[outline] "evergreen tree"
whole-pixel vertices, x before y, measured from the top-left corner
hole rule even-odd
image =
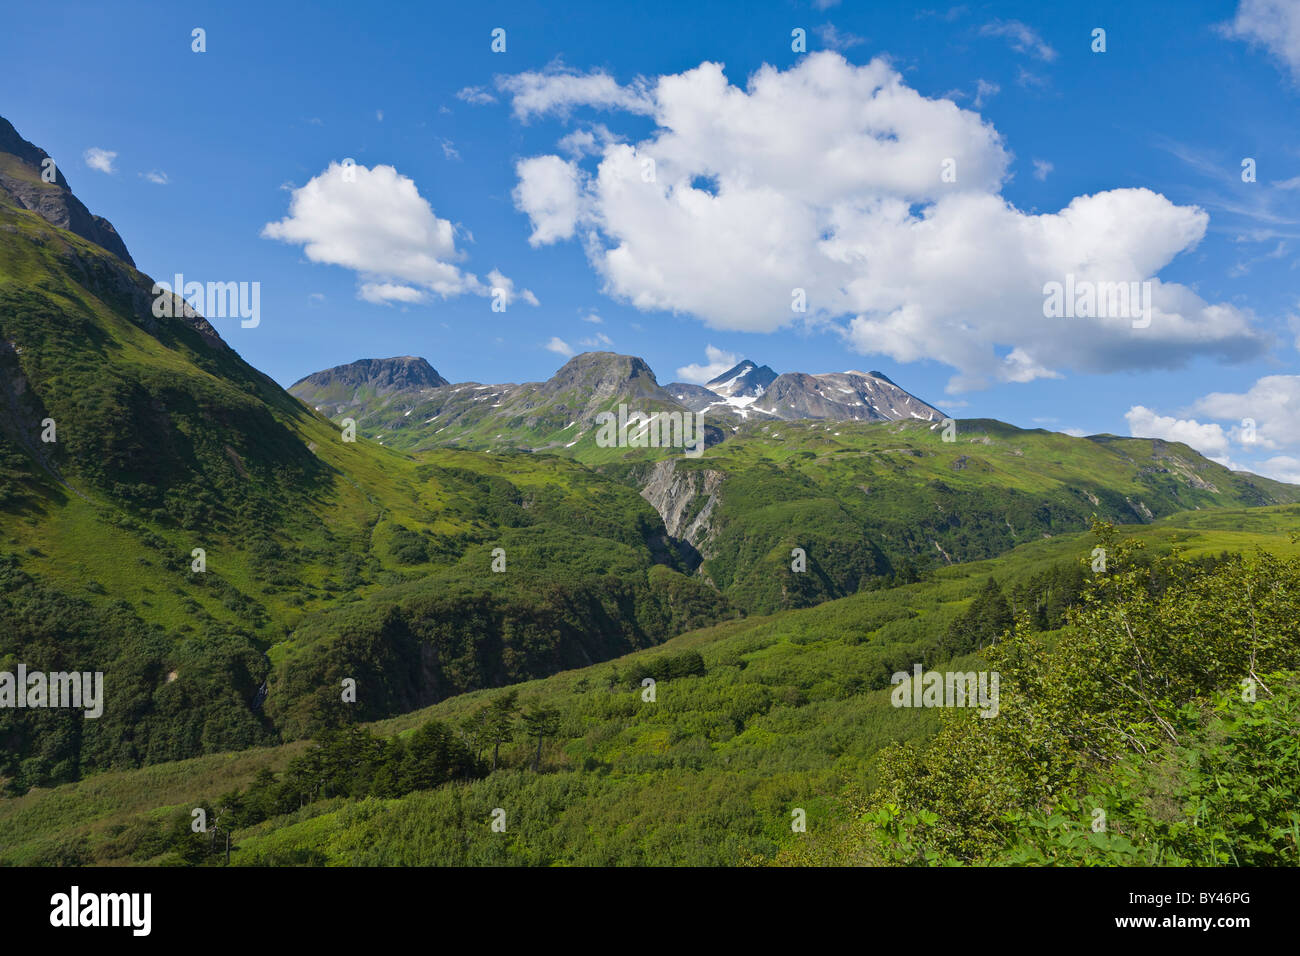
[[[553,736],[558,732],[559,724],[559,712],[554,708],[547,707],[535,703],[523,712],[522,719],[528,736],[536,736],[538,741],[537,750],[533,765],[534,772],[539,771],[543,741],[546,736]]]
[[[516,717],[519,707],[517,702],[518,692],[513,690],[499,696],[491,703],[487,718],[488,737],[494,742],[492,772],[497,769],[499,762],[499,749],[502,742],[508,742],[513,738]]]

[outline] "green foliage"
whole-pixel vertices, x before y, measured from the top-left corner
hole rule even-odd
[[[1250,562],[1239,558],[1206,562],[1146,559],[1140,541],[1121,541],[1110,525],[1097,525],[1098,542],[1108,553],[1108,570],[1092,581],[1085,604],[1069,611],[1069,625],[1050,647],[1033,637],[1023,616],[1007,639],[984,651],[990,665],[1001,674],[1001,709],[993,721],[961,713],[948,716],[935,740],[924,747],[896,747],[881,756],[882,785],[870,806],[899,808],[909,832],[885,826],[875,834],[906,856],[920,845],[927,861],[1245,864],[1296,862],[1297,725],[1294,669],[1300,664],[1300,621],[1295,612],[1300,586],[1300,561],[1259,552]],[[1106,812],[1108,827],[1094,834],[1088,807]],[[1241,686],[1258,687],[1258,701],[1244,702]],[[916,821],[905,814],[930,814]]]

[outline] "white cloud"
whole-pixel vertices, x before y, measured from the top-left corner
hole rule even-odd
[[[613,341],[609,337],[602,333],[595,333],[593,336],[580,340],[578,344],[590,348],[606,348],[613,345]]]
[[[1057,51],[1045,42],[1035,30],[1022,22],[1017,20],[1004,21],[995,20],[981,27],[980,35],[1006,38],[1015,51],[1030,55],[1049,63],[1057,58]]]
[[[924,98],[882,59],[856,67],[834,53],[819,51],[784,71],[765,65],[743,89],[730,85],[720,64],[706,63],[684,73],[660,77],[643,92],[657,129],[639,144],[606,143],[592,174],[554,155],[522,161],[515,203],[531,218],[535,246],[578,235],[608,294],[640,309],[690,313],[716,329],[768,332],[796,323],[831,324],[856,351],[887,355],[900,362],[937,358],[957,370],[949,391],[1058,375],[1064,370],[1175,368],[1197,355],[1233,361],[1260,353],[1264,341],[1251,329],[1248,314],[1231,305],[1207,303],[1187,287],[1160,281],[1155,274],[1204,236],[1209,216],[1146,189],[1119,189],[1078,197],[1058,212],[1031,215],[1014,208],[1000,194],[1012,158],[994,127],[948,100]],[[1044,319],[1043,284],[1069,275],[1097,282],[1152,282],[1151,327],[1135,330],[1130,319]],[[808,314],[791,312],[793,289],[806,290]],[[940,179],[946,160],[955,163],[956,182]],[[653,158],[655,176],[643,175]]]
[[[504,293],[503,300],[507,306],[521,300],[533,306],[539,306],[539,301],[532,291],[526,289],[516,292],[514,282],[495,269],[488,273],[489,289],[494,296],[498,290]]]
[[[369,302],[423,302],[432,294],[445,298],[468,293],[489,296],[493,286],[505,288],[513,299],[513,283],[495,270],[488,275],[493,285],[487,285],[455,264],[465,257],[455,246],[455,228],[450,221],[437,217],[414,183],[390,166],[365,167],[359,164],[349,168],[333,163],[301,188],[293,189],[288,217],[263,226],[262,237],[303,246],[306,257],[313,262],[340,266],[356,272],[360,280],[359,297]],[[525,290],[518,297],[536,304],[531,292]]]
[[[460,153],[454,148],[454,143],[450,140],[443,139],[440,143],[445,158],[449,160],[460,160]]]
[[[608,143],[621,141],[621,137],[614,134],[603,124],[593,124],[589,127],[576,129],[561,139],[557,145],[561,151],[575,158],[579,159],[586,155],[599,155]]]
[[[573,237],[579,213],[579,192],[580,174],[577,165],[552,154],[521,160],[515,167],[519,182],[513,193],[516,207],[527,214],[532,222],[533,232],[529,239],[530,245],[538,246]]]
[[[1211,393],[1196,401],[1191,408],[1192,412],[1232,423],[1230,427],[1235,440],[1247,447],[1273,449],[1296,445],[1300,438],[1300,375],[1275,375],[1262,377],[1245,393]],[[1254,441],[1244,441],[1246,427],[1241,424],[1246,418],[1255,422]]]
[[[1273,479],[1293,484],[1300,484],[1300,458],[1289,456],[1276,456],[1265,461],[1258,468],[1258,473]]]
[[[557,337],[552,337],[544,347],[548,350],[554,352],[568,358],[572,357],[575,353],[574,349],[567,343],[563,340]]]
[[[165,185],[169,184],[169,178],[165,172],[157,170],[151,170],[151,172],[139,174],[145,179],[154,184]]]
[[[1054,169],[1054,164],[1049,161],[1034,158],[1033,162],[1034,170],[1033,174],[1035,178],[1041,181],[1045,181],[1048,176]]]
[[[117,156],[117,152],[95,147],[86,150],[84,154],[84,161],[89,168],[108,174],[112,174],[116,171],[113,164]]]
[[[813,29],[824,47],[835,50],[845,50],[866,43],[865,38],[849,32],[842,32],[834,24],[826,23]]]
[[[988,100],[999,93],[1002,88],[996,83],[988,81],[981,78],[977,80],[976,94],[973,101],[973,105],[978,109],[983,107]]]
[[[603,324],[603,319],[597,314],[593,312],[583,317],[583,321],[594,324]]]
[[[1224,35],[1261,47],[1285,66],[1295,82],[1300,83],[1300,4],[1293,0],[1241,0],[1234,20],[1220,27]]]
[[[511,95],[513,113],[521,120],[549,113],[567,115],[575,106],[589,106],[647,114],[653,113],[653,102],[642,81],[638,80],[627,86],[620,86],[615,79],[602,70],[593,70],[585,74],[554,64],[545,70],[497,77],[498,89]]]
[[[677,369],[677,378],[681,381],[689,383],[703,384],[717,377],[740,362],[740,358],[737,354],[724,351],[709,344],[706,348],[707,364],[690,364]]]
[[[389,304],[396,302],[412,304],[426,302],[429,297],[427,293],[417,288],[394,283],[363,283],[358,292],[359,299],[377,304]]]
[[[470,86],[462,89],[455,94],[457,98],[472,105],[484,105],[496,102],[496,97],[482,86]]]
[[[1208,456],[1226,455],[1229,445],[1229,437],[1218,424],[1204,424],[1192,419],[1177,419],[1173,417],[1159,415],[1144,406],[1137,405],[1130,408],[1126,416],[1132,437],[1161,439],[1172,442],[1181,442]]]

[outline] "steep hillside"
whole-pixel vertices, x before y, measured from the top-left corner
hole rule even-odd
[[[1086,439],[983,420],[960,420],[949,443],[938,422],[863,423],[751,422],[698,459],[604,466],[604,472],[634,485],[657,509],[687,558],[735,604],[755,612],[803,606],[914,575],[919,570],[994,556],[1027,541],[1084,530],[1094,515],[1117,522],[1142,522],[1187,509],[1281,504],[1300,500],[1300,488],[1226,469],[1182,444],[1109,436]],[[788,573],[794,548],[805,549],[810,574],[792,577]]]
[[[107,250],[129,265],[134,265],[124,243],[110,222],[102,217],[91,214],[72,192],[63,173],[45,151],[22,138],[10,122],[0,116],[0,197],[12,204],[35,212],[50,224],[69,231]]]
[[[239,358],[206,320],[189,309],[173,319],[153,315],[152,281],[127,260],[41,217],[4,192],[0,202],[0,669],[103,671],[108,699],[103,718],[85,720],[78,711],[0,710],[0,784],[21,790],[111,766],[125,766],[265,743],[316,725],[321,697],[338,700],[336,669],[355,679],[367,676],[357,707],[370,716],[396,713],[475,686],[493,686],[652,644],[721,612],[722,602],[679,574],[658,516],[635,492],[565,460],[446,454],[419,462],[362,439],[354,442]],[[509,571],[490,574],[494,547],[505,549]],[[418,673],[409,672],[409,654],[424,655]]]

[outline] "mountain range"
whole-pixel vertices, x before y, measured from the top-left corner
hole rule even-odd
[[[1103,435],[1080,438],[978,418],[952,421],[878,372],[782,373],[747,360],[704,384],[660,384],[643,359],[602,351],[575,356],[544,383],[452,384],[422,357],[368,359],[316,373],[285,389],[241,359],[202,315],[154,316],[151,286],[108,221],[89,213],[60,176],[42,179],[46,155],[0,120],[0,669],[104,671],[105,715],[0,707],[0,788],[14,795],[158,763],[185,779],[189,759],[286,746],[341,726],[393,719],[445,702],[459,720],[482,695],[547,677],[546,694],[591,694],[563,731],[581,743],[585,787],[616,762],[632,778],[751,760],[745,800],[762,789],[761,742],[742,736],[769,710],[825,730],[825,748],[889,705],[857,696],[912,659],[942,660],[941,631],[966,608],[987,567],[1032,581],[1042,555],[1067,562],[1093,519],[1138,526],[1169,547],[1202,533],[1231,544],[1238,524],[1275,532],[1294,518],[1284,506],[1300,501],[1300,488],[1223,467],[1181,443]],[[717,695],[701,723],[637,724],[621,689],[649,650],[674,640],[673,674],[703,676],[688,650],[707,646]],[[648,418],[703,414],[708,447],[695,458],[674,447],[607,447],[598,442],[599,418],[623,405]],[[22,859],[75,861],[84,832],[62,845],[28,841]],[[872,731],[862,753],[925,728],[909,719]],[[114,835],[96,834],[108,860],[125,856]],[[0,844],[13,845],[26,823],[0,823]],[[354,704],[339,697],[346,680],[361,690]],[[357,423],[357,441],[344,440],[347,418]]]
[[[589,462],[657,454],[647,449],[606,449],[596,443],[597,415],[624,407],[653,419],[655,415],[697,413],[703,417],[709,444],[717,444],[747,421],[942,421],[944,413],[905,391],[881,373],[778,374],[747,359],[703,385],[676,382],[662,387],[644,359],[610,352],[586,352],[572,358],[547,382],[489,385],[474,382],[450,384],[423,358],[364,359],[310,375],[291,385],[288,392],[334,420],[353,419],[361,431],[383,444],[411,451],[447,445],[498,450],[510,448],[570,455]]]

